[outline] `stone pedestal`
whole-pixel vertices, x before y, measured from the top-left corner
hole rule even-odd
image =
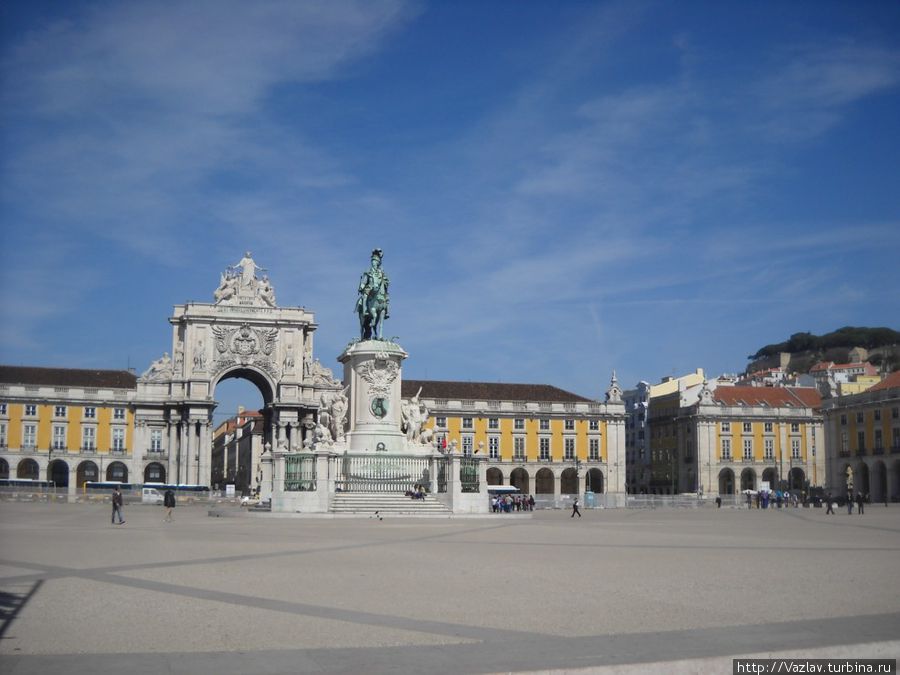
[[[380,340],[367,340],[350,345],[337,359],[344,365],[344,384],[350,386],[348,448],[352,453],[381,452],[409,454],[405,436],[401,429],[401,374],[402,362],[408,355],[400,346],[392,342]]]

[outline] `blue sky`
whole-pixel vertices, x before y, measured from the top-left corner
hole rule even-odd
[[[270,273],[280,304],[312,308],[318,321],[316,354],[327,366],[356,333],[355,286],[372,248],[381,246],[392,282],[392,316],[385,329],[408,349],[405,377],[548,383],[600,398],[615,368],[624,387],[701,367],[714,374],[742,370],[748,353],[799,331],[826,332],[845,325],[900,325],[900,4],[893,2],[311,2],[29,2],[0,5],[0,210],[2,297],[0,363],[140,370],[170,348],[171,307],[187,300],[210,301],[221,271],[248,250]]]

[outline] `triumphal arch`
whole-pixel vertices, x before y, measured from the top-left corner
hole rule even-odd
[[[147,448],[140,462],[145,481],[209,485],[216,385],[227,378],[243,378],[257,385],[263,397],[264,452],[289,452],[301,448],[305,437],[314,431],[317,410],[323,397],[328,398],[341,390],[341,383],[313,355],[314,333],[317,327],[313,313],[302,307],[278,307],[274,289],[266,272],[247,252],[239,262],[225,269],[210,302],[193,302],[175,306],[169,321],[172,327],[171,348],[138,378],[135,400],[135,448]]]

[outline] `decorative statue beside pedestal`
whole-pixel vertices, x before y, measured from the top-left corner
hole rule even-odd
[[[428,444],[431,440],[431,434],[424,436],[424,426],[428,418],[429,411],[426,405],[420,400],[421,386],[418,392],[408,401],[404,401],[401,405],[401,415],[407,439],[409,443],[424,444]]]
[[[173,375],[173,362],[166,351],[161,358],[154,361],[146,371],[141,375],[140,379],[145,381],[156,380],[162,380],[171,379]]]
[[[331,440],[341,442],[345,437],[345,420],[348,407],[348,396],[349,386],[344,389],[336,392],[325,392],[321,394],[318,412],[318,421],[316,437],[318,443],[319,437],[318,426],[322,426],[328,432],[328,436]]]
[[[384,319],[389,318],[389,280],[382,267],[383,250],[375,248],[372,252],[370,268],[362,274],[358,288],[358,297],[355,310],[359,317],[360,327],[360,340],[376,339],[381,340]]]
[[[244,256],[236,265],[230,266],[221,274],[219,287],[214,291],[215,305],[228,305],[251,306],[276,308],[275,292],[271,282],[266,274],[266,270],[257,265],[248,250]]]

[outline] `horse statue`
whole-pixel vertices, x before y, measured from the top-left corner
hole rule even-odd
[[[389,280],[382,267],[383,250],[379,249],[373,249],[370,268],[362,274],[358,288],[358,297],[355,310],[360,317],[360,340],[382,339],[382,330],[384,319],[389,318]]]

